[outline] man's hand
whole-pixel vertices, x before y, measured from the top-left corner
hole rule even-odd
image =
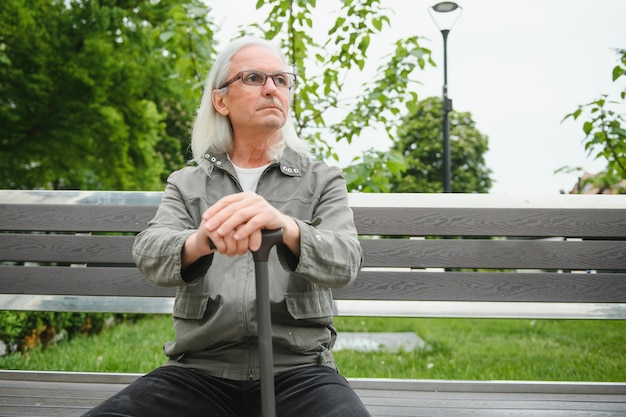
[[[267,229],[283,229],[283,241],[295,255],[299,255],[300,231],[294,219],[282,213],[268,203],[264,198],[253,192],[245,192],[230,195],[221,199],[204,212],[199,229],[187,239],[183,252],[183,269],[202,256],[214,251],[229,256],[244,255],[248,250],[256,251],[260,248],[262,238],[261,231]],[[209,239],[213,242],[215,249],[210,248]]]
[[[261,231],[267,229],[283,229],[284,241],[295,254],[299,254],[299,228],[293,219],[279,211],[267,202],[264,198],[253,192],[244,192],[224,197],[206,211],[203,215],[203,226],[215,244],[218,252],[229,254],[234,253],[240,255],[248,250],[255,251],[259,249],[261,244]]]

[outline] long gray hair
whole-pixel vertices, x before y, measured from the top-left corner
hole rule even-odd
[[[191,145],[194,160],[199,164],[203,165],[203,155],[208,151],[212,152],[227,153],[232,149],[233,131],[228,117],[222,115],[215,110],[212,100],[212,92],[225,82],[228,75],[232,57],[245,46],[256,45],[265,47],[278,54],[285,64],[285,70],[288,70],[287,60],[279,47],[265,40],[252,37],[244,37],[236,40],[226,47],[217,57],[213,66],[208,74],[200,107],[193,126]],[[279,159],[286,148],[290,148],[300,154],[309,155],[309,147],[307,143],[299,138],[295,129],[290,112],[288,112],[286,123],[281,129],[281,140],[270,148],[268,157],[273,160]],[[225,94],[228,87],[224,87],[220,93]],[[293,88],[289,97],[293,98]]]

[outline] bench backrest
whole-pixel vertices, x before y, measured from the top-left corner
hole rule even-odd
[[[365,266],[356,282],[348,288],[334,290],[338,315],[356,315],[435,317],[456,317],[626,319],[626,196],[589,195],[513,196],[481,194],[351,194],[350,199],[365,255]],[[170,313],[172,308],[173,289],[153,286],[135,269],[130,252],[134,235],[143,229],[156,211],[161,195],[157,192],[0,191],[0,309],[18,310],[136,312],[145,313]]]

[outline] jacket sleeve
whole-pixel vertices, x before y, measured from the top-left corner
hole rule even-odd
[[[178,286],[188,284],[205,274],[213,259],[213,254],[201,258],[182,272],[182,251],[186,238],[196,230],[197,224],[187,207],[177,187],[169,182],[165,190],[155,217],[150,221],[147,228],[136,236],[132,252],[135,263],[144,276],[159,286]]]
[[[301,219],[295,219],[300,229],[300,255],[298,260],[289,260],[285,250],[279,252],[283,265],[289,265],[294,273],[320,286],[331,288],[347,286],[355,279],[362,265],[363,255],[353,218],[353,213],[348,204],[348,197],[345,180],[339,168],[333,167],[325,167],[333,173],[327,182],[313,211],[312,221],[305,221]]]

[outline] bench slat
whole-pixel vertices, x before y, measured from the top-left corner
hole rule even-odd
[[[439,208],[384,208],[353,207],[354,217],[360,234],[369,235],[458,236],[515,236],[544,237],[554,236],[620,238],[626,237],[626,220],[621,209],[605,209],[600,212],[588,209],[539,209]],[[116,232],[137,232],[143,229],[156,212],[156,206],[126,206],[68,205],[48,204],[43,211],[41,205],[0,204],[0,230],[15,231]]]
[[[376,379],[348,379],[363,400],[373,417],[394,416],[454,416],[458,417],[491,415],[555,417],[577,415],[614,417],[623,415],[626,410],[624,384],[591,384],[548,382],[466,381],[447,381]],[[66,417],[77,416],[126,386],[126,382],[115,384],[97,382],[98,378],[107,380],[107,374],[92,374],[95,382],[83,381],[82,375],[58,373],[60,378],[70,377],[70,381],[62,382],[54,381],[40,382],[39,372],[24,372],[20,380],[12,380],[10,370],[5,379],[0,379],[0,414],[38,416],[62,415]],[[48,378],[53,373],[47,373],[42,376]],[[72,376],[76,377],[76,382],[70,382]],[[64,410],[67,414],[59,414]]]
[[[577,241],[515,240],[463,239],[432,239],[420,240],[398,239],[368,239],[360,241],[365,253],[364,267],[454,268],[515,269],[539,269],[626,270],[626,241],[601,241],[597,240]],[[0,256],[2,261],[119,264],[133,264],[131,253],[134,236],[100,236],[32,234],[2,234],[0,238]]]
[[[62,232],[138,232],[144,229],[156,212],[156,206],[133,206],[111,205],[107,206],[91,205],[64,205],[50,204],[45,206],[32,204],[19,205],[15,204],[0,204],[0,231],[39,231]]]
[[[560,319],[626,320],[626,303],[560,303],[548,302],[540,303],[514,302],[440,301],[416,301],[342,300],[335,301],[337,315],[344,316],[458,318]],[[7,310],[30,311],[97,312],[158,314],[172,314],[174,299],[170,297],[132,297],[110,296],[89,296],[0,294],[0,307]]]
[[[623,210],[615,209],[594,210],[590,209],[551,209],[471,208],[433,207],[376,208],[354,207],[353,211],[359,234],[372,235],[450,236],[513,236],[546,237],[554,236],[579,237],[626,238],[626,217]]]
[[[566,241],[518,240],[443,239],[443,240],[373,239],[360,241],[365,253],[365,267],[456,268],[501,268],[568,269],[626,270],[626,241]]]
[[[440,301],[558,302],[618,303],[626,299],[626,274],[509,273],[395,271],[379,271],[363,270],[353,284],[346,288],[333,289],[335,299],[356,300]],[[0,268],[0,294],[70,295],[153,297],[174,297],[174,288],[157,287],[142,276],[136,268],[70,267],[32,267],[6,266]]]
[[[0,294],[72,295],[105,296],[170,297],[175,296],[175,289],[160,287],[153,284],[142,275],[136,267],[50,267],[46,266],[40,267],[4,266],[0,268]]]
[[[51,262],[74,263],[127,264],[134,264],[131,253],[134,236],[104,236],[53,234],[2,234],[0,238],[0,251],[1,261],[27,262]]]
[[[593,303],[618,303],[626,300],[626,273],[618,274],[503,273],[441,272],[370,271],[364,270],[359,275],[356,281],[347,288],[333,289],[335,299],[416,301],[481,301],[504,302],[570,302]]]

